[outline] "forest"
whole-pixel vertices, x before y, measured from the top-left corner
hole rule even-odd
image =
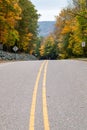
[[[19,49],[19,53],[20,52],[28,53],[34,55],[39,59],[62,59],[80,57],[87,57],[87,1],[85,0],[71,0],[66,8],[62,9],[60,13],[56,17],[55,28],[53,32],[46,37],[39,37],[38,34],[38,20],[40,16],[31,1],[27,0],[0,0],[0,44],[3,44],[3,49],[6,51],[12,52],[12,49],[15,44]],[[84,43],[84,46],[81,44]]]
[[[20,52],[23,52],[31,54],[33,53],[34,45],[36,43],[37,39],[38,22],[39,14],[37,14],[37,11],[31,1],[27,0],[0,0],[0,44],[3,44],[3,49],[11,52],[14,45],[16,45],[19,49]]]
[[[39,51],[40,49],[40,56],[41,58],[56,59],[76,58],[77,57],[87,57],[87,1],[85,0],[71,0],[68,6],[68,7],[65,8],[61,10],[60,14],[57,16],[56,17],[56,21],[55,28],[54,32],[49,35],[49,36],[44,39],[41,45]],[[84,47],[83,45],[84,42]]]

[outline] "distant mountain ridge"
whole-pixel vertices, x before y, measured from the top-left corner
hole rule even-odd
[[[55,21],[40,21],[42,22],[38,22],[39,28],[39,36],[44,36],[42,37],[48,36],[52,31],[53,33],[54,29]]]

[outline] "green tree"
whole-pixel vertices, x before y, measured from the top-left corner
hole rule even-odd
[[[41,46],[41,44],[44,38],[42,37],[38,37],[36,44],[35,42],[34,54],[34,55],[40,59],[40,50],[39,50]]]
[[[46,59],[57,59],[58,57],[58,50],[57,45],[55,41],[53,36],[51,35],[47,37],[43,42],[41,46],[40,51],[41,58]]]
[[[39,15],[38,16],[37,11],[31,1],[27,0],[19,0],[19,4],[22,10],[21,18],[22,16],[22,18],[18,23],[16,27],[19,33],[20,39],[18,43],[19,48],[21,51],[30,52],[28,53],[33,53],[34,45],[35,41],[36,43],[37,35],[37,27],[38,27],[37,23]]]

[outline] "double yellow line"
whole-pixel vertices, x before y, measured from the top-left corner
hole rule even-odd
[[[44,125],[44,130],[50,130],[48,116],[47,106],[46,93],[46,77],[47,71],[48,61],[44,61],[41,65],[41,66],[38,73],[36,81],[34,88],[33,94],[31,107],[30,116],[29,126],[29,130],[34,130],[35,128],[34,129],[35,119],[35,114],[36,102],[38,87],[40,78],[41,74],[41,73],[44,67],[43,85],[42,92],[43,109],[43,113]]]

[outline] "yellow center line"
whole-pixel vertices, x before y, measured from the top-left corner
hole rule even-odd
[[[34,88],[33,94],[31,107],[30,116],[29,129],[30,130],[34,130],[34,126],[35,116],[35,112],[36,100],[38,87],[39,82],[41,73],[43,69],[45,62],[42,63],[37,76],[36,82]]]
[[[50,130],[49,122],[48,117],[47,105],[46,94],[46,76],[47,72],[48,60],[45,65],[44,71],[43,84],[42,94],[43,98],[42,96],[43,100],[43,112],[44,126],[44,130]]]

